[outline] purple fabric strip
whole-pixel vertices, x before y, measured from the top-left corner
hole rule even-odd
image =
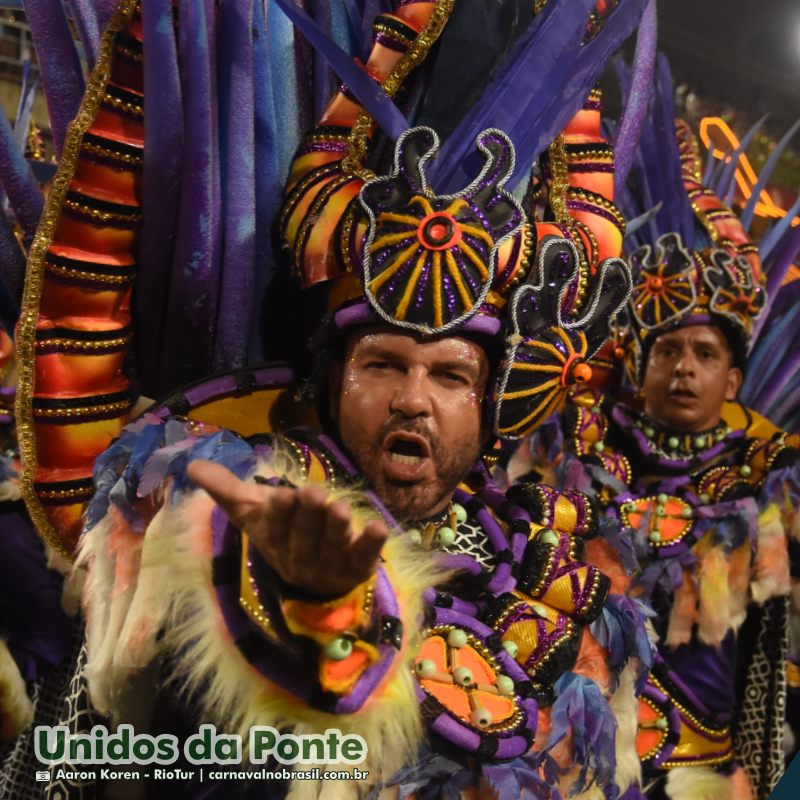
[[[55,153],[60,157],[63,147],[67,126],[77,113],[85,87],[83,72],[71,29],[61,0],[25,0],[24,9],[36,49],[50,121]]]
[[[92,0],[66,0],[72,18],[78,30],[81,42],[83,46],[89,68],[93,69],[97,56],[100,39],[100,29],[96,10]]]
[[[180,0],[179,48],[183,95],[184,129],[183,174],[177,232],[163,345],[165,355],[159,375],[161,385],[175,387],[207,374],[213,359],[221,275],[221,240],[222,234],[219,149],[217,123],[216,49],[214,37],[215,0]]]
[[[171,0],[148,0],[142,7],[143,40],[145,153],[143,174],[142,221],[138,258],[139,267],[134,289],[134,324],[136,366],[144,394],[156,397],[162,396],[175,387],[176,382],[158,379],[164,357],[164,342],[170,284],[170,273],[178,221],[183,160],[183,99],[178,72],[177,49]]]
[[[223,192],[222,224],[224,228],[221,278],[219,286],[219,305],[212,367],[215,371],[239,368],[246,363],[251,321],[258,310],[254,308],[255,296],[254,272],[256,211],[255,204],[253,38],[253,0],[225,0],[221,7],[219,54],[220,106],[221,137],[220,152],[224,153],[222,178]]]
[[[625,99],[625,105],[622,117],[617,128],[614,146],[615,150],[614,177],[615,193],[620,191],[619,187],[625,184],[633,164],[637,146],[652,97],[656,55],[657,25],[656,4],[655,0],[650,0],[644,11],[640,24],[633,64],[629,90]]]

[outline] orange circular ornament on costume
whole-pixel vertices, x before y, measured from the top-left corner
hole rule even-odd
[[[446,250],[460,243],[462,238],[461,228],[453,216],[445,212],[436,212],[426,216],[420,221],[417,231],[417,239],[424,248],[431,250]]]

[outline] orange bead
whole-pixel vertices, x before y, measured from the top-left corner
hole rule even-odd
[[[577,364],[576,364],[573,370],[573,380],[578,383],[585,383],[592,379],[592,368],[588,363],[582,362]]]
[[[619,360],[624,359],[625,355],[625,349],[621,346],[615,346],[613,353],[615,358]]]
[[[648,279],[648,287],[651,291],[656,292],[660,292],[663,287],[663,279],[657,276],[653,276]]]

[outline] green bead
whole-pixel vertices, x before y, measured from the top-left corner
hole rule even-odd
[[[655,531],[651,533],[649,538],[652,542],[657,543],[661,541],[661,534],[657,531]]]
[[[487,727],[492,724],[493,719],[491,714],[487,709],[480,707],[476,707],[471,714],[471,720],[474,725],[483,728]]]
[[[704,492],[705,493],[701,493],[699,497],[700,501],[704,504],[708,504],[711,500],[711,498],[709,494]]]
[[[591,406],[590,410],[593,414],[597,414],[601,413],[601,407],[596,405],[592,405],[594,406]]]
[[[679,438],[675,436],[668,437],[667,445],[673,450],[677,449],[680,444]]]
[[[605,450],[605,446],[603,442],[597,441],[599,442],[594,443],[593,448],[596,452],[601,453]]]
[[[636,509],[636,504],[633,502],[626,502],[623,507],[624,510],[628,512],[634,512]]]
[[[510,639],[508,640],[504,640],[502,644],[503,647],[506,651],[512,658],[516,658],[518,651],[518,647],[517,643]]]
[[[500,694],[508,696],[513,694],[515,689],[515,685],[513,680],[507,676],[502,675],[497,678],[496,686]]]
[[[694,444],[695,448],[699,450],[705,448],[707,444],[707,440],[705,436],[697,436],[694,440]]]
[[[660,493],[657,497],[657,502],[662,505],[666,504],[669,498],[667,494],[665,493]]]
[[[329,659],[335,661],[340,661],[346,659],[351,655],[353,648],[352,640],[345,637],[339,637],[329,642],[324,649],[325,656]]]
[[[652,427],[646,426],[644,430],[645,435],[649,438],[653,437],[655,435],[655,431]]]
[[[533,602],[531,607],[534,612],[541,617],[546,619],[548,617],[547,608],[542,604],[537,602]]]
[[[467,521],[467,511],[462,505],[457,503],[453,503],[452,507],[452,511],[458,524],[461,524]]]
[[[668,720],[664,717],[659,717],[655,724],[656,728],[660,730],[666,730],[668,727]]]
[[[656,516],[660,517],[664,517],[666,515],[666,511],[664,506],[662,505],[657,505],[655,509],[655,512]]]
[[[537,534],[537,540],[548,546],[555,546],[559,544],[560,540],[559,536],[551,529],[545,528]]]
[[[685,519],[687,519],[692,518],[693,514],[693,512],[692,508],[688,507],[684,507],[681,512],[681,516]]]
[[[454,543],[456,536],[455,531],[451,528],[447,526],[443,526],[436,531],[435,538],[436,544],[440,547],[446,547]]]
[[[428,678],[433,676],[436,672],[436,665],[431,659],[424,659],[416,663],[415,667],[417,675],[422,678]]]
[[[473,673],[467,667],[458,667],[453,672],[453,678],[455,683],[463,687],[472,685],[474,681]]]
[[[744,477],[748,477],[752,474],[752,470],[751,467],[745,464],[740,467],[740,474]]]
[[[455,648],[460,648],[466,646],[468,639],[467,635],[462,629],[453,629],[448,633],[447,640],[448,645]]]
[[[718,431],[715,435],[714,437],[717,442],[721,441],[725,438],[726,434],[725,434],[724,430],[722,431]]]
[[[422,536],[420,530],[415,528],[412,528],[407,531],[408,536],[411,542],[416,545],[420,545],[422,541]]]

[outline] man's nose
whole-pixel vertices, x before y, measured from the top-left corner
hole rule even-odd
[[[422,371],[410,370],[401,376],[396,386],[391,402],[391,411],[400,413],[409,418],[430,415],[432,409],[431,400],[427,377]]]
[[[679,376],[688,375],[693,375],[695,371],[695,360],[694,355],[690,348],[685,348],[680,353],[674,367],[674,373]]]

